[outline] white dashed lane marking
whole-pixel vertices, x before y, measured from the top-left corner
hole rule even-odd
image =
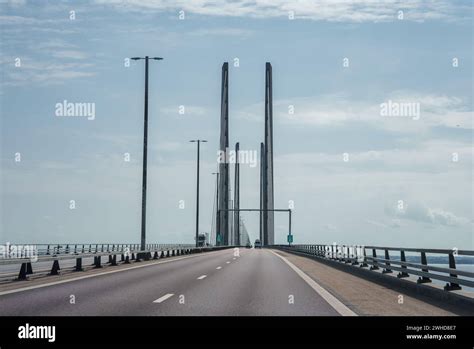
[[[155,303],[161,303],[166,300],[172,297],[175,294],[169,293],[159,298],[152,302]]]
[[[215,268],[217,269],[218,270],[219,270],[223,267],[219,266]]]
[[[200,276],[196,279],[201,280],[207,277],[207,275],[202,275]]]

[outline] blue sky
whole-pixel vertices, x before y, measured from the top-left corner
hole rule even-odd
[[[472,2],[468,1],[238,1],[91,1],[33,1],[0,1],[1,41],[1,240],[13,242],[137,242],[140,230],[141,169],[143,122],[143,61],[124,67],[126,57],[150,55],[164,57],[163,61],[150,63],[150,97],[148,207],[148,241],[153,242],[193,242],[195,203],[195,146],[187,141],[202,137],[210,142],[202,146],[201,205],[201,231],[210,231],[218,141],[221,66],[224,61],[230,62],[230,144],[239,141],[243,150],[258,150],[263,137],[264,62],[272,62],[274,87],[275,207],[286,208],[293,201],[295,243],[349,243],[473,249],[473,120]],[[258,207],[258,167],[241,166],[241,207]],[[96,118],[55,116],[55,104],[62,101],[95,103]],[[380,104],[388,101],[418,103],[421,118],[380,116]],[[286,241],[287,217],[276,217],[276,242]],[[252,238],[256,237],[258,225],[257,213],[242,214]],[[185,106],[185,115],[177,113],[180,105]],[[76,209],[70,210],[70,200],[76,200]],[[124,153],[130,153],[131,162],[124,161]],[[21,162],[15,162],[15,153],[21,153]],[[185,209],[179,209],[179,200],[185,200]]]

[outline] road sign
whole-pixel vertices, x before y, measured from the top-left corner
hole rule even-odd
[[[217,242],[221,242],[222,238],[221,240],[221,236],[218,232],[217,237]]]
[[[287,242],[290,243],[294,242],[293,241],[293,235],[292,234],[288,234],[287,238]]]

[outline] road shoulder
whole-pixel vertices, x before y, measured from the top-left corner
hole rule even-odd
[[[292,263],[338,299],[346,306],[358,315],[373,316],[381,315],[386,316],[452,316],[456,314],[422,301],[398,291],[393,290],[378,284],[336,269],[318,262],[312,259],[277,250],[272,250]]]

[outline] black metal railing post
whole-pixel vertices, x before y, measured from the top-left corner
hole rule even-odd
[[[429,278],[425,276],[418,278],[417,283],[429,283],[433,281]],[[427,262],[426,254],[425,252],[421,252],[421,264],[425,266],[427,266],[428,263]],[[428,268],[422,268],[422,271],[427,273],[429,272]]]
[[[376,261],[377,255],[376,250],[374,247],[372,250],[372,255],[373,259],[372,262],[372,266],[368,269],[373,270],[377,270],[379,269],[377,259]]]
[[[400,254],[401,263],[401,267],[403,270],[407,270],[407,266],[402,263],[405,263],[406,261],[405,251],[401,249]],[[397,275],[398,278],[402,278],[409,277],[409,275],[407,272],[403,271],[401,273],[400,271]]]
[[[364,246],[363,249],[363,260],[360,266],[361,268],[366,267],[368,267],[366,255],[366,250]]]
[[[390,267],[390,257],[388,249],[385,249],[385,269],[383,269],[382,273],[391,273],[393,272]]]
[[[461,290],[461,286],[457,283],[450,281],[452,282],[448,283],[444,286],[444,290],[448,291],[457,290]],[[449,268],[452,269],[456,269],[456,265],[455,260],[453,253],[451,253],[448,255],[449,261]],[[457,278],[457,274],[450,273],[450,277],[455,278]]]

